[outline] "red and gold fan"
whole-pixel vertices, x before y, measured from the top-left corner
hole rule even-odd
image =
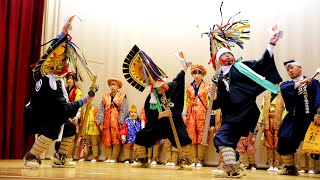
[[[137,46],[138,45],[134,45],[134,46],[130,51],[125,59],[123,63],[122,70],[125,78],[128,82],[131,85],[138,90],[142,92],[145,88],[147,86],[154,86],[154,85],[156,81],[160,81],[166,78],[167,77],[165,73],[159,68],[145,52],[140,50]]]

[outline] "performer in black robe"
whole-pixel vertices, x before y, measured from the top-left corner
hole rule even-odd
[[[298,175],[297,169],[295,165],[294,154],[303,140],[311,121],[315,121],[315,125],[320,125],[320,84],[318,80],[314,79],[308,78],[302,75],[302,67],[298,62],[293,60],[289,60],[284,63],[285,68],[286,67],[288,74],[292,80],[290,81],[286,81],[280,84],[280,88],[282,96],[284,100],[286,109],[288,113],[282,122],[279,129],[278,152],[281,156],[284,162],[285,167],[278,172],[278,174],[285,175]]]
[[[139,131],[136,136],[135,143],[135,148],[138,155],[139,160],[145,168],[147,166],[146,148],[153,146],[158,140],[168,138],[171,142],[173,146],[177,147],[169,120],[168,116],[172,116],[179,140],[182,147],[182,151],[183,157],[180,157],[180,163],[186,163],[186,159],[188,154],[188,147],[187,145],[191,144],[191,140],[188,135],[186,128],[181,115],[183,110],[184,102],[185,75],[185,72],[187,69],[186,65],[183,70],[173,79],[173,81],[168,83],[167,88],[165,83],[160,87],[156,88],[158,97],[160,101],[161,107],[161,113],[156,109],[150,109],[150,102],[151,94],[146,99],[144,107],[147,120],[148,120],[145,128]],[[161,93],[166,88],[165,94],[171,110],[167,110],[163,107],[165,103]]]
[[[25,154],[23,160],[24,160],[23,164],[24,168],[33,168],[35,169],[40,167],[41,161],[39,157],[49,145],[51,141],[57,139],[62,125],[64,124],[64,128],[61,143],[58,152],[55,153],[53,158],[52,167],[74,167],[75,163],[70,161],[67,155],[69,147],[76,133],[76,126],[68,119],[75,116],[81,106],[87,102],[91,104],[93,97],[86,96],[79,101],[68,103],[66,99],[68,95],[63,84],[63,77],[68,71],[68,56],[64,46],[66,41],[68,40],[67,32],[69,28],[66,24],[63,31],[54,40],[44,56],[38,62],[34,69],[34,76],[37,81],[30,102],[26,107],[25,112],[25,123],[29,134],[38,134],[34,144],[30,151]],[[94,97],[94,91],[89,94]]]
[[[216,177],[226,177],[230,176],[235,177],[242,177],[242,172],[240,167],[236,162],[236,154],[235,150],[238,142],[241,136],[248,136],[249,131],[253,132],[258,120],[260,112],[256,102],[256,97],[266,89],[240,72],[234,65],[234,57],[230,50],[221,47],[217,53],[216,58],[216,62],[220,62],[221,64],[217,87],[217,98],[213,104],[213,109],[221,108],[222,116],[222,126],[216,134],[214,140],[214,144],[218,152],[221,151],[223,159],[226,165],[222,169],[214,170],[212,174]],[[244,64],[258,74],[265,77],[265,79],[275,84],[281,82],[282,80],[276,68],[273,55],[273,49],[278,39],[278,34],[275,34],[270,40],[267,49],[260,60],[243,61]]]

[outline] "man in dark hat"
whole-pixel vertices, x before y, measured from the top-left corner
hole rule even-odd
[[[284,168],[279,171],[278,174],[283,175],[299,175],[299,174],[295,165],[294,154],[299,146],[300,142],[303,140],[307,130],[311,122],[314,121],[315,125],[320,125],[320,85],[318,80],[309,78],[302,75],[302,66],[296,60],[290,60],[283,63],[291,79],[290,81],[286,81],[280,84],[280,88],[282,96],[284,100],[286,109],[288,113],[282,122],[279,131],[278,151],[282,158],[285,164]]]

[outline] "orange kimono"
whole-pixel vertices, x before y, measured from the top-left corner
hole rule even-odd
[[[102,102],[100,106],[98,116],[97,114],[96,121],[100,124],[104,123],[103,124],[102,137],[102,143],[104,146],[108,146],[117,145],[121,144],[120,127],[120,126],[125,118],[128,117],[129,113],[126,100],[126,95],[119,92],[118,91],[112,100],[110,93],[108,93],[104,94],[102,98]]]
[[[192,141],[192,144],[201,144],[202,139],[204,130],[205,118],[207,110],[208,102],[208,90],[209,86],[204,82],[202,81],[200,84],[197,95],[195,95],[195,87],[193,83],[188,85],[186,89],[185,100],[185,105],[184,105],[187,112],[187,116],[186,125],[188,134]]]

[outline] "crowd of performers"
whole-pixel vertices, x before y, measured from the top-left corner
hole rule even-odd
[[[171,82],[166,82],[166,76],[143,51],[137,52],[144,63],[148,60],[156,72],[146,75],[151,87],[151,93],[147,96],[144,106],[140,108],[132,105],[129,109],[126,94],[120,91],[124,83],[116,78],[107,79],[107,85],[111,90],[102,95],[100,107],[89,106],[87,121],[84,121],[86,109],[84,105],[93,102],[94,93],[90,91],[88,96],[82,97],[82,91],[75,85],[79,77],[76,72],[69,71],[66,55],[62,53],[49,54],[55,62],[49,72],[40,77],[36,76],[36,85],[28,108],[32,121],[38,125],[33,132],[38,134],[33,146],[25,155],[23,164],[24,168],[39,168],[41,163],[40,156],[53,140],[58,140],[52,162],[52,167],[75,167],[76,163],[71,159],[98,161],[100,142],[105,148],[105,163],[117,163],[122,145],[124,150],[124,163],[131,163],[135,166],[149,167],[154,164],[160,163],[159,157],[161,145],[166,150],[165,166],[172,166],[178,165],[182,169],[188,167],[204,167],[208,147],[202,143],[204,132],[210,130],[214,135],[214,144],[216,151],[220,153],[221,158],[219,167],[212,172],[214,177],[240,177],[245,175],[246,166],[254,171],[257,167],[255,160],[255,144],[258,130],[262,131],[264,139],[263,145],[267,150],[267,163],[270,171],[276,171],[281,175],[297,175],[301,172],[315,173],[315,159],[320,157],[315,154],[306,154],[301,147],[309,124],[313,121],[315,125],[320,126],[320,85],[318,80],[303,76],[301,64],[294,60],[285,61],[284,66],[291,80],[283,82],[276,68],[274,57],[274,49],[279,39],[279,33],[274,33],[271,38],[260,60],[254,60],[238,62],[230,49],[224,47],[219,49],[212,60],[215,65],[218,76],[214,86],[204,81],[203,77],[207,75],[207,70],[203,65],[197,64],[190,66],[182,62],[182,69]],[[67,26],[52,43],[52,47],[67,37]],[[260,109],[256,103],[256,98],[267,89]],[[301,165],[299,173],[295,162],[294,153],[298,150]],[[205,129],[207,111],[211,112],[210,129]],[[185,77],[189,68],[194,81],[185,83]],[[259,80],[251,77],[256,73],[265,78]],[[208,109],[210,98],[214,98],[212,109]],[[147,64],[143,64],[146,71],[151,72]],[[307,156],[310,162],[307,167]],[[248,156],[248,166],[245,165]],[[80,132],[85,132],[84,137]],[[67,81],[66,86],[63,77]]]

